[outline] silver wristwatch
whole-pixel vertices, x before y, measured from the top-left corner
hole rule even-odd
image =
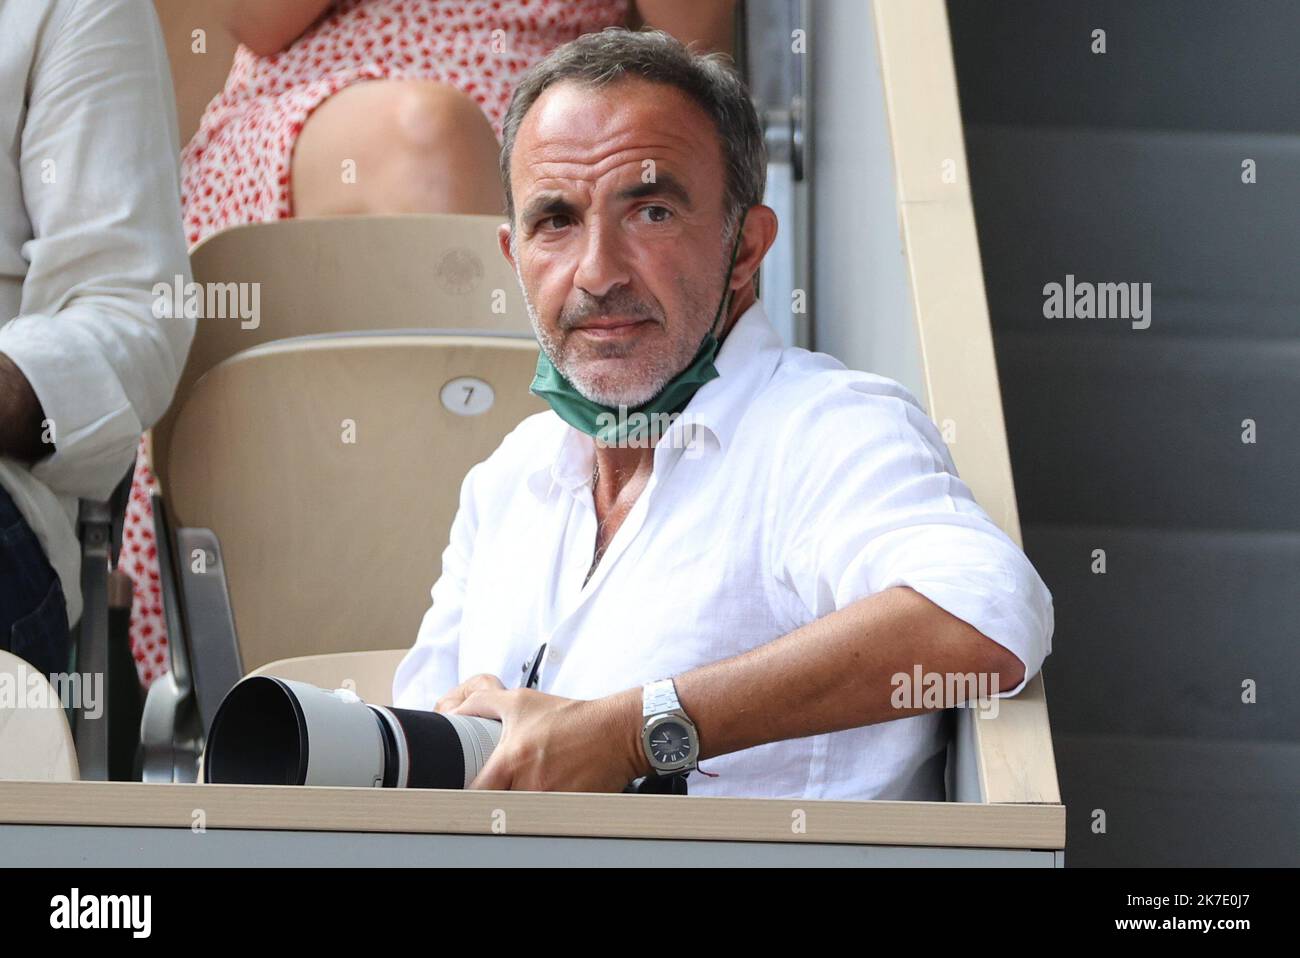
[[[655,773],[660,776],[679,773],[688,773],[696,768],[700,749],[697,728],[681,707],[677,697],[673,680],[669,678],[643,684],[643,719],[642,742],[645,753]]]

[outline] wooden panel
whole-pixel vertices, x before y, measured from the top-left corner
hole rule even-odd
[[[875,0],[875,16],[880,63],[883,76],[898,195],[901,203],[961,201],[970,198],[960,110],[943,0]]]
[[[0,822],[11,824],[145,825],[189,829],[201,809],[206,827],[385,832],[486,834],[583,836],[1042,849],[1064,848],[1065,808],[1059,805],[995,805],[911,802],[857,802],[605,794],[339,788],[118,783],[62,783],[0,782]]]
[[[970,486],[978,502],[1003,531],[1017,543],[1021,542],[1018,511],[1007,443],[996,363],[983,288],[973,214],[967,202],[903,204],[901,214],[931,417],[947,435],[949,447],[961,477]]]
[[[949,445],[958,470],[982,506],[1009,537],[1020,543],[1020,528],[969,185],[944,0],[874,0],[874,11],[896,172],[900,222],[907,257],[931,418],[952,437]],[[1058,803],[1060,798],[1041,674],[1016,696],[1000,700],[998,718],[977,718],[977,710],[957,709],[959,744],[974,742],[981,800],[991,802]],[[949,159],[955,176],[946,181],[943,166]]]

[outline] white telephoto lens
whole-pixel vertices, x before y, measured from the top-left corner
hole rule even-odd
[[[384,751],[382,737],[375,715],[354,696],[340,695],[302,682],[281,680],[294,694],[310,734],[305,785],[381,787],[384,777]]]
[[[464,787],[468,788],[473,780],[485,765],[499,742],[502,731],[502,723],[496,720],[475,716],[449,714],[445,715],[460,739],[465,760],[465,776]]]

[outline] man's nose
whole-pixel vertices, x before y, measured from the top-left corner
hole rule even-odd
[[[615,224],[594,220],[584,231],[574,283],[592,297],[601,298],[611,290],[628,282],[626,239]]]

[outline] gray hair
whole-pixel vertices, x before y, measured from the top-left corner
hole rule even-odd
[[[759,118],[740,75],[724,53],[697,54],[670,35],[660,30],[633,30],[611,27],[580,37],[561,46],[529,70],[516,87],[503,122],[503,144],[500,156],[500,169],[513,245],[515,209],[510,179],[511,160],[517,132],[526,114],[545,90],[561,82],[575,82],[597,90],[628,77],[676,87],[690,97],[712,119],[722,145],[725,164],[724,233],[730,245],[742,212],[762,202],[766,179],[767,153]]]

